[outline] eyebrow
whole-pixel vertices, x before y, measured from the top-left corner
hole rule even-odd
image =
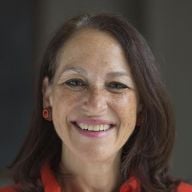
[[[116,77],[125,76],[130,77],[130,74],[126,72],[118,71],[114,71],[116,72],[111,72],[107,74],[107,76],[112,77]]]
[[[62,72],[62,73],[70,71],[78,73],[85,75],[87,75],[87,73],[83,68],[76,66],[77,67],[70,66],[66,66]]]
[[[68,72],[74,72],[85,75],[86,77],[87,75],[86,69],[85,71],[83,68],[82,68],[78,66],[65,66],[65,67],[62,72],[63,73],[70,71]],[[118,77],[125,76],[130,78],[131,77],[129,73],[125,71],[126,72],[122,71],[113,71],[115,72],[111,72],[107,73],[107,76],[110,77]]]

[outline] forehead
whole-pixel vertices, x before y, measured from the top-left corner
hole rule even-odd
[[[117,39],[114,37],[108,32],[102,31],[97,29],[89,28],[84,28],[86,29],[81,29],[77,31],[69,38],[67,42],[66,42],[64,47],[69,46],[69,44],[75,43],[75,41],[77,45],[78,44],[87,42],[87,46],[88,45],[92,46],[93,44],[96,45],[102,46],[106,46],[108,45],[109,47],[114,46],[119,47],[120,45]]]
[[[72,35],[72,36],[64,45],[60,51],[57,58],[58,69],[65,67],[67,65],[72,65],[76,64],[87,67],[87,65],[98,68],[99,66],[106,67],[114,69],[117,68],[122,68],[126,70],[128,69],[128,63],[125,56],[124,52],[119,42],[110,34],[106,32],[101,31],[94,29],[83,29]]]
[[[120,44],[119,43],[112,35],[107,32],[100,31],[96,29],[93,29],[90,28],[86,29],[82,29],[74,33],[64,44],[60,51],[60,54],[58,54],[63,56],[71,51],[70,53],[79,53],[83,54],[84,53],[88,53],[93,50],[99,49],[104,50],[104,48],[106,49],[110,49],[110,51],[113,51],[113,55],[115,53],[123,52],[123,49],[122,49]]]

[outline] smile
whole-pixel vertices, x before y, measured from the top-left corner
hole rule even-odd
[[[101,120],[86,119],[84,120],[80,120],[71,122],[76,129],[80,134],[85,136],[87,137],[96,138],[100,138],[109,135],[111,131],[115,126],[115,124],[112,124],[109,122]]]
[[[110,127],[111,129],[111,125],[102,124],[96,125],[85,124],[83,123],[77,124],[76,122],[76,124],[80,129],[85,130],[98,132],[99,131],[105,131],[109,129]]]

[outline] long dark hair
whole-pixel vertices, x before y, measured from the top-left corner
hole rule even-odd
[[[57,32],[49,44],[44,55],[40,71],[37,88],[36,100],[34,104],[34,111],[30,130],[22,147],[14,162],[12,163],[13,177],[16,183],[19,183],[20,188],[19,191],[22,192],[43,191],[42,184],[40,178],[40,169],[45,162],[49,162],[50,166],[54,169],[59,163],[61,154],[61,141],[55,132],[53,124],[43,119],[41,114],[43,109],[42,96],[42,85],[43,79],[47,76],[50,81],[53,79],[57,65],[56,59],[61,48],[65,46],[65,42],[75,33],[84,28],[90,28],[99,30],[111,34],[121,45],[126,57],[134,79],[138,89],[139,95],[142,105],[142,110],[141,115],[143,120],[141,125],[133,133],[123,148],[122,152],[121,167],[121,174],[124,181],[133,175],[141,181],[141,187],[143,192],[170,192],[176,185],[169,176],[169,161],[174,142],[175,130],[173,115],[169,100],[157,68],[155,59],[149,47],[144,39],[133,26],[120,16],[102,13],[102,14],[91,15],[87,14],[72,18],[66,22]]]

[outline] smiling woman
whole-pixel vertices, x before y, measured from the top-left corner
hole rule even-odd
[[[121,149],[132,133],[135,127],[138,102],[137,94],[125,56],[119,42],[105,32],[93,29],[83,29],[77,33],[70,39],[65,44],[61,50],[57,60],[57,68],[52,82],[50,84],[48,77],[44,79],[44,107],[51,107],[53,123],[56,131],[62,142],[62,160],[71,172],[79,171],[74,169],[74,160],[78,159],[81,163],[82,173],[86,173],[86,167],[88,167],[87,173],[92,165],[92,170],[96,169],[101,166],[98,162],[102,162],[102,166],[107,162],[106,169],[110,162],[114,167],[111,171],[111,175],[116,168],[113,164],[117,162],[113,160],[119,155]],[[101,181],[106,182],[106,175],[100,171],[100,176]],[[98,187],[98,183],[93,182],[93,187]],[[112,183],[117,179],[115,174]]]
[[[96,15],[84,15],[70,19],[63,25],[49,44],[42,63],[39,78],[36,104],[31,128],[24,144],[16,159],[11,166],[15,185],[0,190],[2,192],[10,191],[29,192],[39,191],[54,192],[75,192],[79,191],[96,192],[112,192],[116,191],[125,192],[188,192],[192,191],[192,187],[180,181],[174,181],[169,175],[169,160],[173,145],[175,128],[170,103],[156,67],[153,55],[142,36],[125,20],[121,17],[107,14],[98,14]]]

